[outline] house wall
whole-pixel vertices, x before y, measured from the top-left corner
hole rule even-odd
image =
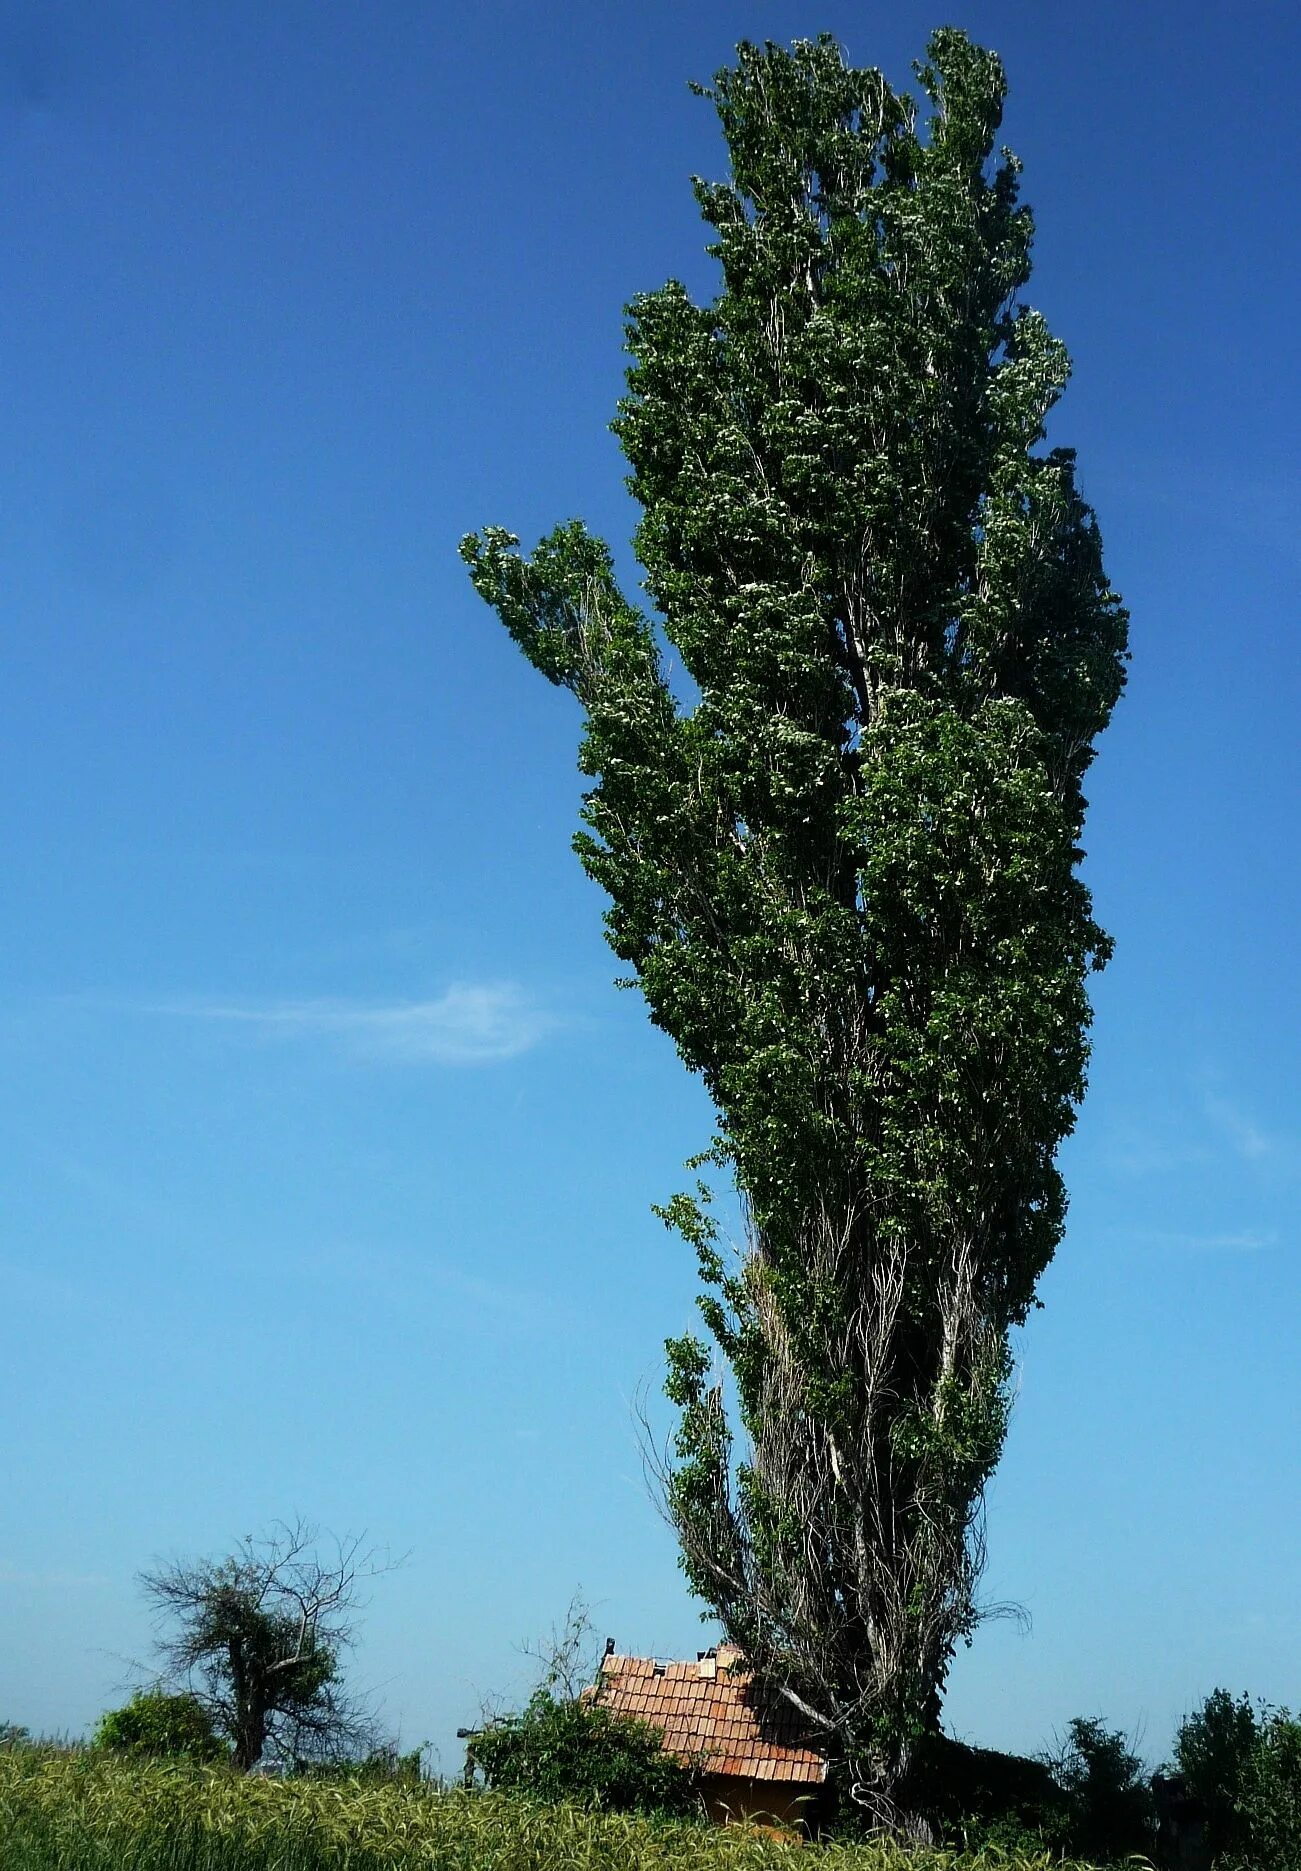
[[[821,1789],[816,1786],[764,1781],[726,1775],[711,1775],[706,1778],[703,1790],[709,1817],[717,1823],[753,1822],[798,1831],[806,1830],[807,1818],[816,1802]]]

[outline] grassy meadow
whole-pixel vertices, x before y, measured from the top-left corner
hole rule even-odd
[[[0,1871],[405,1871],[425,1867],[446,1871],[792,1871],[993,1871],[1047,1871],[1049,1859],[912,1851],[895,1843],[800,1847],[740,1827],[727,1829],[597,1814],[571,1807],[543,1807],[517,1798],[412,1785],[238,1777],[225,1769],[121,1761],[93,1753],[19,1747],[0,1751]]]

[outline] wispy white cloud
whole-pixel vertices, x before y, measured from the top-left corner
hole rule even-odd
[[[1132,1238],[1154,1245],[1194,1251],[1255,1253],[1271,1249],[1280,1245],[1277,1231],[1249,1230],[1202,1233],[1192,1231],[1170,1230],[1137,1230]]]
[[[1228,1098],[1218,1093],[1208,1091],[1204,1097],[1204,1108],[1206,1116],[1239,1156],[1248,1161],[1259,1161],[1271,1155],[1275,1147],[1274,1141],[1243,1109]]]
[[[61,1568],[28,1568],[0,1563],[0,1584],[19,1589],[76,1589],[102,1586],[110,1582],[106,1574],[94,1572],[82,1572]]]
[[[436,1318],[453,1331],[463,1331],[469,1323],[545,1333],[578,1329],[582,1322],[570,1316],[550,1292],[520,1283],[502,1273],[471,1272],[423,1249],[395,1248],[371,1241],[346,1240],[314,1246],[310,1255],[295,1256],[285,1267],[290,1275],[366,1294],[368,1303],[393,1304],[408,1320],[416,1314]],[[266,1267],[266,1255],[259,1255],[258,1267]]]
[[[1299,1156],[1284,1134],[1261,1124],[1242,1100],[1226,1093],[1209,1073],[1200,1074],[1185,1089],[1171,1087],[1168,1094],[1169,1109],[1166,1124],[1153,1128],[1144,1115],[1133,1113],[1124,1121],[1114,1120],[1101,1145],[1110,1169],[1138,1177],[1168,1176],[1199,1168],[1207,1170],[1235,1158],[1239,1163],[1276,1169]]]
[[[1107,1166],[1120,1174],[1140,1178],[1166,1175],[1182,1171],[1191,1165],[1202,1165],[1213,1158],[1211,1149],[1186,1142],[1174,1142],[1146,1131],[1137,1123],[1122,1130],[1117,1130],[1102,1146]]]
[[[328,998],[274,1001],[186,1000],[150,1004],[149,1012],[241,1026],[265,1036],[324,1040],[369,1058],[447,1065],[473,1065],[505,1060],[527,1052],[557,1026],[557,1019],[513,983],[460,984],[431,999],[382,1004]]]

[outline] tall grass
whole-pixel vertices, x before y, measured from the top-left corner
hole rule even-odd
[[[512,1797],[394,1784],[241,1778],[224,1769],[155,1763],[127,1763],[91,1753],[71,1754],[39,1749],[0,1750],[0,1871],[995,1871],[1048,1871],[1049,1860],[911,1850],[893,1843],[802,1848],[745,1828],[714,1829],[688,1822],[654,1822],[563,1807],[540,1807]]]

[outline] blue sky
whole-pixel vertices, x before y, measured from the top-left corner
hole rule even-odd
[[[528,670],[467,585],[455,541],[490,520],[528,539],[576,513],[626,551],[634,516],[608,423],[621,386],[621,304],[674,274],[704,295],[712,280],[687,176],[723,168],[714,115],[688,92],[740,39],[832,33],[902,84],[938,15],[916,4],[413,5],[81,4],[10,5],[0,25],[0,291],[3,910],[0,1405],[7,1428],[0,1540],[0,1718],[76,1732],[116,1697],[151,1636],[132,1576],[158,1554],[212,1552],[279,1515],[302,1513],[411,1553],[375,1590],[355,1668],[409,1744],[428,1738],[455,1769],[454,1727],[528,1679],[515,1645],[548,1626],[579,1584],[623,1648],[685,1653],[703,1639],[640,1474],[631,1406],[692,1309],[690,1258],[649,1213],[711,1130],[706,1100],[613,977],[596,894],[567,850],[579,794],[574,707]],[[1012,88],[1006,124],[1040,228],[1031,290],[1077,364],[1054,434],[1075,445],[1133,621],[1133,680],[1092,775],[1088,873],[1118,957],[1098,984],[1093,1088],[1066,1158],[1070,1231],[1018,1347],[1020,1401],[990,1504],[989,1597],[1023,1603],[1034,1628],[991,1625],[956,1662],[948,1710],[955,1731],[992,1745],[1038,1748],[1076,1712],[1125,1723],[1158,1758],[1180,1713],[1215,1684],[1301,1701],[1297,1203],[1301,1180],[1296,991],[1301,372],[1295,344],[1300,126],[1285,81],[1301,56],[1301,15],[1279,5],[1060,5],[954,4],[947,15],[1004,54]]]

